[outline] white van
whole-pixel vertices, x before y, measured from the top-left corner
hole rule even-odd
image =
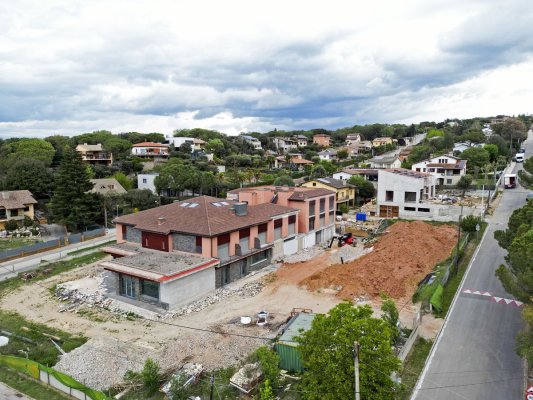
[[[515,157],[516,162],[524,162],[524,153],[517,153]]]

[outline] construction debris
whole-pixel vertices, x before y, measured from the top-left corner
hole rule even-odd
[[[248,394],[253,390],[259,381],[262,375],[262,374],[259,362],[251,364],[246,364],[233,375],[230,379],[230,384],[238,389],[244,393]]]

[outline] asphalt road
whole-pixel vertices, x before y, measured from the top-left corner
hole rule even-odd
[[[504,262],[505,251],[500,248],[494,237],[494,231],[506,228],[508,219],[512,211],[525,205],[527,190],[519,187],[515,189],[504,190],[500,203],[493,216],[488,219],[489,224],[480,246],[472,261],[466,276],[426,364],[412,398],[414,400],[516,400],[524,398],[524,373],[522,361],[514,352],[515,336],[522,327],[520,308],[513,302],[498,299],[514,299],[511,295],[507,294],[494,273],[497,267]],[[530,130],[529,138],[524,144],[527,158],[533,154],[533,134]],[[486,295],[464,293],[465,290],[478,291]],[[522,168],[521,164],[517,164],[515,171]]]
[[[110,229],[108,234],[97,238],[55,249],[40,253],[38,253],[28,256],[1,263],[0,264],[0,281],[16,276],[18,273],[32,270],[38,268],[43,261],[49,261],[64,260],[72,257],[67,253],[99,245],[111,241],[115,239],[115,229]]]

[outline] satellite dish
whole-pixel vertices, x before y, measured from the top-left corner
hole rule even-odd
[[[2,347],[8,344],[9,342],[9,338],[5,336],[0,336],[0,347]]]

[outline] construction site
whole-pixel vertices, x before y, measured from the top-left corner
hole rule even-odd
[[[277,337],[295,309],[307,309],[317,313],[325,313],[340,302],[346,300],[359,304],[370,304],[379,315],[381,293],[397,301],[402,326],[410,327],[419,307],[409,303],[419,281],[439,262],[448,258],[457,240],[456,227],[443,224],[436,225],[418,221],[399,221],[374,234],[379,222],[367,222],[343,229],[349,232],[352,240],[340,247],[336,241],[285,257],[284,263],[274,264],[217,290],[177,310],[159,312],[143,309],[106,297],[105,274],[101,261],[60,274],[35,284],[31,281],[1,298],[0,307],[23,314],[27,319],[90,338],[86,344],[62,356],[55,368],[96,389],[105,389],[121,384],[126,370],[140,370],[148,357],[158,361],[164,369],[176,369],[188,362],[201,363],[208,371],[237,364],[258,347]],[[429,327],[429,331],[438,329],[438,325]]]

